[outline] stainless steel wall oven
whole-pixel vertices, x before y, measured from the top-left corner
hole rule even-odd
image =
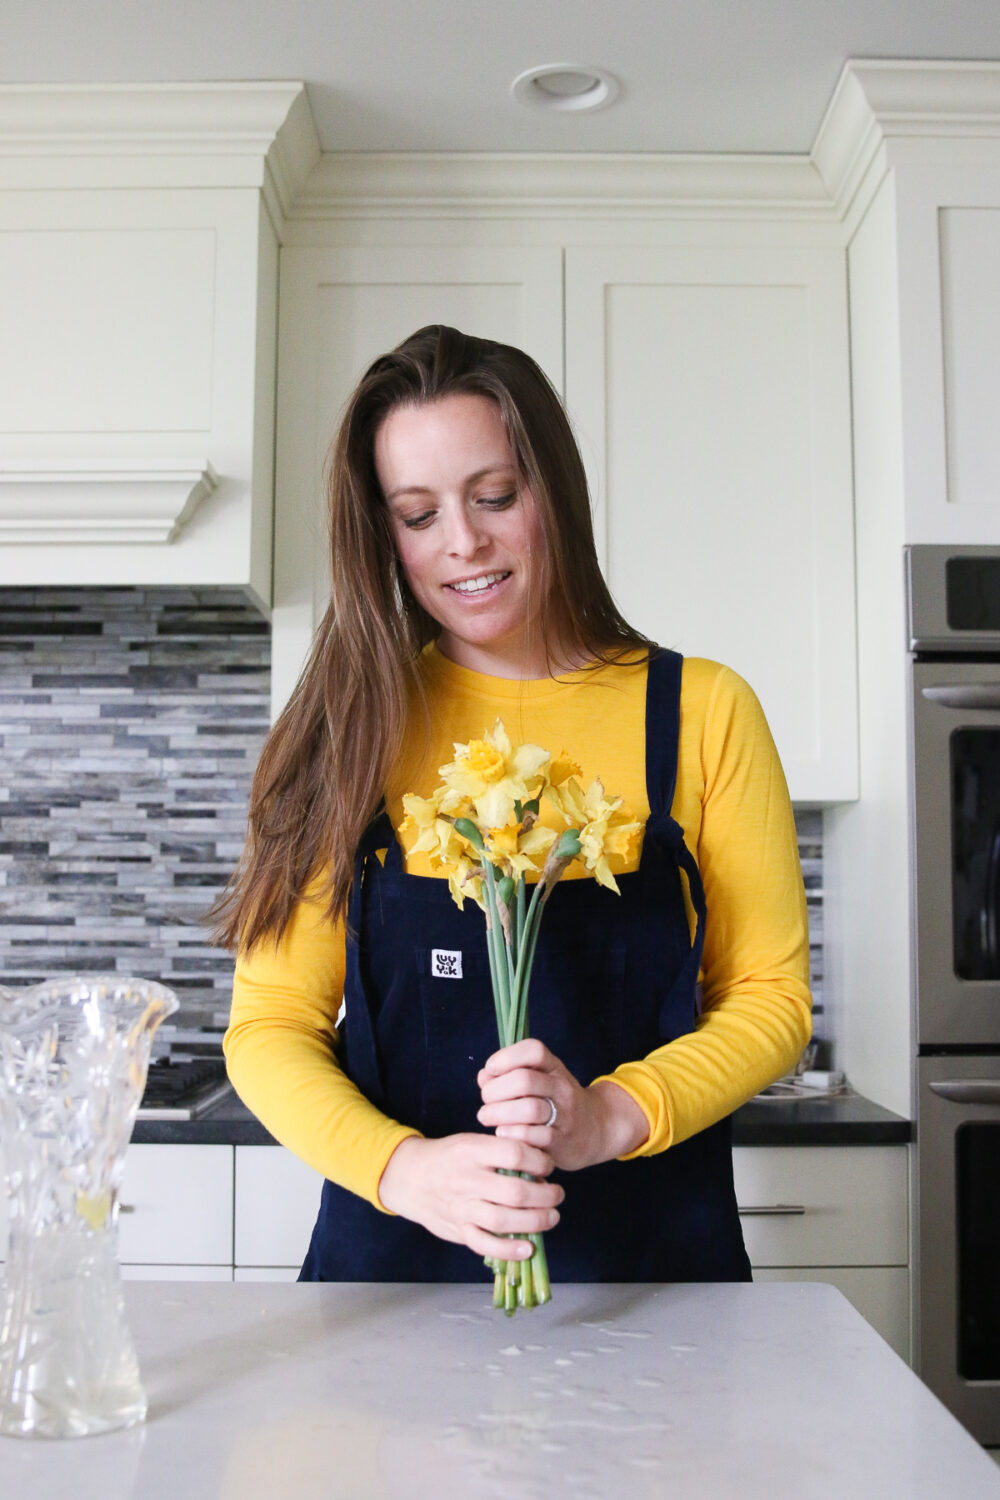
[[[917,1368],[927,1383],[981,1442],[1000,1445],[1000,548],[917,546],[907,549],[911,700],[911,802],[915,859],[915,1020],[917,1091],[915,1320]]]

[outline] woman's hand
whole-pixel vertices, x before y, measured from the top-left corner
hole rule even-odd
[[[476,1117],[483,1126],[494,1127],[497,1137],[541,1148],[558,1168],[574,1170],[629,1154],[646,1140],[650,1129],[644,1113],[625,1090],[607,1080],[583,1088],[556,1056],[537,1040],[530,1038],[492,1054],[478,1075],[483,1104]]]
[[[526,1258],[533,1251],[529,1241],[499,1237],[543,1232],[553,1228],[560,1218],[556,1207],[564,1198],[564,1190],[557,1184],[504,1175],[503,1172],[524,1173],[542,1180],[553,1170],[553,1157],[535,1145],[490,1135],[458,1134],[437,1139],[407,1137],[393,1152],[379,1182],[379,1197],[383,1207],[418,1223],[443,1240],[464,1244],[479,1255],[508,1259]]]

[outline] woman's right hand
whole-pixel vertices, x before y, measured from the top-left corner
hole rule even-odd
[[[533,1250],[528,1240],[506,1238],[507,1234],[524,1235],[550,1230],[560,1220],[557,1206],[566,1195],[559,1184],[504,1174],[524,1172],[537,1179],[545,1179],[553,1168],[552,1158],[542,1149],[517,1140],[470,1133],[431,1139],[415,1136],[404,1139],[391,1155],[380,1180],[379,1195],[383,1208],[416,1222],[443,1240],[466,1245],[479,1256],[524,1260]]]

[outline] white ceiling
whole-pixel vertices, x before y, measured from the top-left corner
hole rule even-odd
[[[807,153],[845,62],[848,58],[1000,59],[1000,8],[996,0],[498,0],[152,0],[3,0],[0,4],[0,83],[305,80],[323,148],[328,151],[621,151]],[[614,105],[592,114],[543,114],[514,103],[509,91],[514,76],[531,66],[555,61],[597,65],[617,75],[623,90]]]

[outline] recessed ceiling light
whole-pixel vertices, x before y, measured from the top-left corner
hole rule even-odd
[[[581,111],[598,109],[610,104],[618,95],[620,86],[616,78],[602,69],[570,63],[558,63],[533,67],[519,75],[511,85],[511,92],[518,101],[529,106],[554,111]]]

